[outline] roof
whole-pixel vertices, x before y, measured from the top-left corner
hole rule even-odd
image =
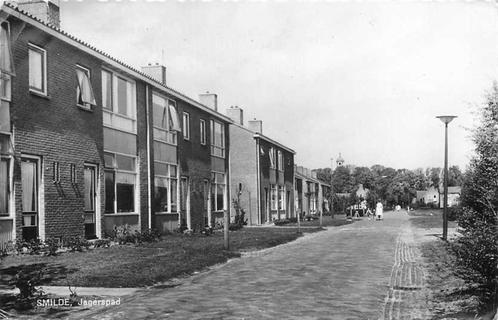
[[[461,186],[451,186],[453,187],[448,187],[448,193],[456,193],[461,194]]]
[[[25,22],[26,22],[43,31],[95,57],[102,60],[112,66],[121,70],[142,81],[179,99],[183,100],[200,109],[227,122],[232,123],[233,121],[228,117],[204,105],[182,93],[157,81],[148,75],[121,61],[98,49],[55,26],[47,23],[33,16],[25,11],[21,10],[12,3],[4,2],[1,10]]]
[[[296,152],[292,149],[268,137],[264,135],[251,130],[248,128],[236,122],[232,121],[230,124],[234,126],[244,130],[252,134],[254,138],[260,138],[273,144],[278,146],[283,149],[291,153],[296,154]]]

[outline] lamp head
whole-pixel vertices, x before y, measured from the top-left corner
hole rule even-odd
[[[435,118],[439,118],[443,123],[447,125],[448,124],[455,118],[457,118],[457,116],[450,116],[446,115],[444,116],[438,116]]]

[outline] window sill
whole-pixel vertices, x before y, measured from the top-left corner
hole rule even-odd
[[[12,220],[15,218],[9,215],[0,215],[0,220]]]
[[[104,216],[135,216],[140,214],[133,212],[120,212],[118,213],[105,213]]]
[[[30,94],[38,97],[41,98],[49,100],[52,98],[45,93],[33,90],[34,89],[30,89],[29,92]]]
[[[78,104],[77,103],[77,107],[82,110],[87,112],[91,112],[93,113],[94,109],[93,111],[94,107],[92,106],[90,106],[90,107]]]
[[[176,212],[156,212],[153,214],[158,215],[177,215],[180,213]]]

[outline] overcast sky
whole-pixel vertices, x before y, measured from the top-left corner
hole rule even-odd
[[[330,159],[341,153],[346,163],[365,166],[380,164],[401,169],[444,165],[444,126],[435,116],[449,113],[459,117],[450,124],[449,162],[465,168],[473,147],[466,129],[473,126],[475,106],[483,101],[484,95],[498,76],[498,10],[494,4],[485,2],[415,2],[271,2],[203,2],[87,1],[61,1],[61,16],[63,29],[117,58],[138,68],[149,63],[163,63],[167,68],[167,81],[169,86],[196,99],[198,94],[207,91],[218,93],[220,112],[232,105],[243,107],[245,120],[256,118],[263,120],[263,133],[295,150],[297,164],[313,168],[330,166]]]

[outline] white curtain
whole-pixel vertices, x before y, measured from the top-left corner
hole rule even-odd
[[[22,176],[22,208],[24,212],[35,212],[37,208],[36,207],[36,163],[32,162],[23,161],[21,166]]]
[[[0,161],[0,215],[3,214],[7,214],[8,212],[8,182],[9,184],[8,177],[8,161],[3,159],[1,160]]]
[[[92,87],[89,79],[87,73],[80,69],[76,69],[76,71],[81,98],[81,99],[83,103],[87,103],[92,105],[96,105],[96,103]]]
[[[8,32],[5,26],[3,24],[0,31],[0,71],[5,73],[12,74],[13,72],[13,66],[9,39]]]
[[[43,90],[43,60],[42,62],[43,57],[41,53],[31,49],[29,51],[29,83],[31,87],[41,90]]]
[[[85,168],[84,173],[84,207],[85,211],[94,211],[94,203],[95,185],[94,170],[91,168]]]
[[[175,106],[172,104],[169,105],[170,117],[170,130],[173,131],[181,131],[180,123],[178,117],[177,111]]]

